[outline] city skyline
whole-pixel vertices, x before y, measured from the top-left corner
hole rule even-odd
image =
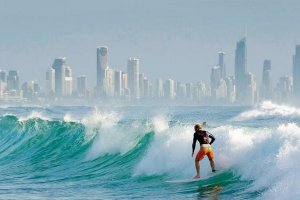
[[[90,0],[86,2],[70,2],[66,0],[41,2],[34,0],[23,2],[14,0],[8,1],[0,0],[0,20],[2,27],[0,47],[0,67],[4,69],[17,69],[23,74],[23,80],[35,79],[42,83],[40,78],[44,75],[40,72],[40,68],[49,67],[54,58],[62,56],[67,57],[74,72],[74,77],[85,73],[89,79],[87,83],[89,87],[93,86],[97,78],[92,75],[96,73],[95,64],[95,48],[99,45],[106,45],[110,47],[111,66],[126,71],[126,61],[128,57],[139,57],[145,73],[150,80],[160,76],[164,79],[173,78],[177,80],[196,82],[199,78],[209,84],[211,66],[216,64],[216,52],[223,50],[226,54],[227,74],[233,75],[235,41],[247,33],[248,51],[248,68],[257,78],[261,73],[262,62],[266,59],[272,60],[273,73],[274,79],[279,79],[282,74],[288,75],[292,73],[292,62],[290,58],[293,53],[295,44],[299,44],[300,32],[298,25],[298,9],[300,2],[289,0],[236,1],[230,0],[225,2],[216,0],[208,1],[189,1],[177,0],[160,2],[156,1],[140,1],[130,0],[122,2],[114,1],[109,2]],[[194,76],[195,72],[199,72],[198,77]]]
[[[293,56],[293,74],[289,76],[282,75],[279,80],[275,80],[276,84],[273,86],[273,80],[271,60],[267,59],[264,60],[262,69],[261,84],[258,84],[259,77],[257,77],[246,68],[248,63],[247,48],[247,39],[244,37],[236,42],[234,75],[227,75],[226,60],[225,58],[226,52],[221,51],[217,52],[218,55],[217,64],[211,68],[210,80],[210,84],[205,84],[202,79],[195,82],[184,82],[174,79],[161,79],[161,77],[156,77],[156,85],[153,85],[153,80],[149,79],[140,67],[140,59],[135,57],[129,57],[127,60],[127,70],[123,71],[112,67],[108,64],[110,59],[108,46],[101,46],[96,48],[96,82],[92,88],[88,88],[86,84],[87,78],[84,74],[74,78],[72,68],[69,64],[66,57],[59,57],[54,59],[52,67],[45,70],[45,79],[46,85],[45,89],[41,89],[40,84],[32,80],[25,81],[21,86],[19,71],[15,70],[1,71],[0,90],[0,99],[7,101],[13,100],[20,101],[44,101],[48,98],[55,100],[68,98],[91,99],[105,101],[110,99],[141,100],[159,99],[178,100],[191,100],[199,103],[220,104],[240,104],[251,105],[264,100],[272,100],[284,102],[290,101],[289,97],[294,97],[293,101],[299,100],[299,95],[300,65],[298,61],[300,57],[299,50],[300,45],[295,45],[295,53]],[[73,85],[77,85],[76,89]]]

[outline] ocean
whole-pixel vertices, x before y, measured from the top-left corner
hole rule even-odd
[[[266,101],[256,106],[157,106],[153,107],[139,106],[1,106],[0,114],[0,199],[300,199],[300,174],[297,167],[300,163],[300,108]],[[207,122],[205,129],[217,137],[213,145],[216,167],[220,172],[215,175],[201,181],[188,183],[170,183],[169,180],[187,179],[195,175],[194,160],[191,155],[194,123]],[[201,177],[211,175],[209,162],[206,157],[201,163]],[[198,143],[195,150],[199,149]]]

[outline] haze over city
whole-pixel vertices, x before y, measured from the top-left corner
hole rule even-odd
[[[134,87],[130,81],[133,76],[128,73],[129,68],[128,59],[137,58],[138,69],[131,72],[141,74],[140,79],[148,81],[144,89],[144,83],[137,81],[139,87],[134,99],[143,98],[145,89],[149,97],[159,96],[160,90],[169,95],[171,99],[189,95],[205,97],[211,97],[216,100],[225,99],[230,102],[243,102],[238,93],[244,92],[245,87],[249,88],[246,99],[250,99],[251,104],[264,99],[280,99],[291,94],[293,89],[292,76],[295,76],[293,57],[300,33],[297,23],[297,9],[300,3],[293,1],[243,1],[180,1],[141,1],[129,0],[124,2],[114,1],[109,2],[101,1],[73,2],[68,0],[39,2],[35,0],[24,2],[0,0],[1,22],[3,28],[0,49],[0,65],[4,82],[8,73],[7,89],[3,85],[1,92],[21,89],[27,99],[26,93],[38,93],[42,91],[42,96],[53,93],[57,97],[74,96],[79,87],[84,87],[89,97],[115,96],[117,89],[114,71],[125,73],[124,85],[119,87],[123,96],[132,97]],[[95,52],[97,47],[106,47],[105,64],[99,65],[99,54]],[[49,68],[56,69],[55,78],[49,84]],[[241,83],[241,79],[247,79],[249,83]],[[48,75],[48,83],[45,79],[46,70]],[[12,96],[8,92],[3,96]],[[83,83],[80,86],[74,81]],[[59,62],[63,66],[56,66]],[[12,83],[13,78],[18,81]],[[194,86],[188,85],[194,82]]]
[[[203,80],[208,83],[211,69],[216,63],[218,50],[226,52],[226,63],[229,74],[233,74],[235,42],[246,34],[248,43],[248,69],[256,75],[259,83],[264,59],[272,59],[274,79],[278,79],[280,75],[291,74],[292,70],[292,56],[295,46],[299,40],[300,34],[298,10],[300,2],[292,1],[265,0],[261,1],[237,1],[233,0],[225,1],[185,1],[181,0],[151,1],[102,1],[90,0],[81,2],[66,0],[41,1],[35,0],[22,1],[10,0],[0,0],[0,21],[1,25],[0,62],[1,69],[15,69],[20,71],[23,81],[31,79],[36,80],[43,86],[44,69],[51,67],[54,57],[66,56],[73,69],[74,76],[85,74],[88,78],[88,84],[90,88],[96,83],[95,71],[95,48],[104,44],[110,47],[110,66],[123,70],[126,70],[126,61],[128,57],[138,57],[141,61],[140,65],[144,72],[151,78],[161,77],[165,79],[172,78],[183,82]]]

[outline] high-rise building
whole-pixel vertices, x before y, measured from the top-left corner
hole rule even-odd
[[[121,71],[115,71],[115,76],[114,74],[115,79],[114,83],[115,89],[114,89],[115,91],[115,95],[116,97],[120,97],[124,95],[124,91],[122,85],[122,76],[123,72]]]
[[[186,97],[186,84],[180,83],[178,83],[178,87],[177,91],[176,96],[178,99],[185,99]]]
[[[295,51],[295,55],[293,57],[293,93],[296,99],[300,99],[300,45],[296,45]]]
[[[247,68],[247,53],[246,38],[242,38],[241,40],[237,42],[236,46],[235,55],[235,72],[236,92],[236,98],[237,102],[242,103],[246,102],[245,101],[245,95],[246,97],[245,91],[247,83],[244,81],[248,78],[246,78]]]
[[[222,77],[225,81],[226,75],[226,69],[225,62],[224,58],[226,54],[223,52],[218,52],[219,57],[218,60],[218,64],[220,67],[221,75],[221,79]]]
[[[217,97],[217,91],[220,85],[220,82],[222,75],[220,66],[216,65],[218,66],[214,66],[211,71],[211,95],[216,101]]]
[[[256,81],[253,74],[251,73],[247,73],[246,76],[246,84],[245,95],[245,99],[243,103],[248,104],[253,104],[257,102],[258,98],[257,90]]]
[[[272,92],[273,92],[271,76],[271,62],[270,60],[266,60],[264,61],[263,70],[262,81],[261,94],[261,98],[264,99],[272,99]]]
[[[59,97],[60,97],[64,95],[65,85],[65,68],[67,67],[66,62],[66,58],[64,57],[59,57],[54,60],[52,67],[55,71],[55,95]]]
[[[6,71],[0,70],[0,81],[4,82],[5,84],[7,82],[7,78]]]
[[[168,79],[165,83],[165,91],[164,93],[166,98],[169,99],[174,99],[176,95],[175,92],[175,81],[171,79]]]
[[[108,47],[106,46],[101,46],[97,48],[97,87],[98,95],[102,96],[105,91],[104,87],[105,75],[106,74],[105,70],[109,67],[108,62]]]
[[[190,100],[194,99],[193,98],[193,87],[192,83],[186,83],[186,98]]]
[[[150,98],[152,96],[151,91],[151,83],[149,79],[145,77],[144,80],[144,98]]]
[[[160,77],[158,80],[157,78],[156,91],[156,97],[159,98],[163,98],[164,96],[164,90],[163,81]]]
[[[115,94],[115,72],[114,70],[110,68],[106,68],[105,71],[104,88],[104,96],[109,97],[113,97]]]
[[[19,79],[19,74],[17,70],[10,70],[8,74],[7,81],[7,89],[10,90],[14,90],[18,91],[20,86]]]
[[[46,75],[46,94],[52,96],[54,94],[55,90],[55,70],[52,68],[51,68],[47,70]]]
[[[64,89],[64,93],[62,93],[66,96],[71,96],[73,92],[73,85],[72,70],[70,66],[66,66],[68,67],[65,67],[65,78]]]
[[[193,94],[193,99],[196,101],[200,102],[203,101],[205,96],[207,96],[207,92],[208,88],[206,87],[205,83],[201,82],[199,82],[193,87],[192,91],[194,95]]]
[[[140,98],[139,89],[139,59],[135,58],[129,58],[127,64],[128,82],[128,87],[130,91],[130,96],[133,98],[138,99]]]
[[[128,97],[130,94],[128,87],[128,74],[124,72],[122,72],[122,85],[123,95],[126,97]]]
[[[86,82],[86,76],[81,76],[77,77],[77,95],[80,97],[86,97],[87,93]]]
[[[139,93],[141,98],[144,98],[144,83],[145,75],[142,73],[140,73],[139,76],[139,90],[140,88]]]
[[[0,70],[0,99],[4,98],[3,97],[3,94],[6,89],[7,85],[7,79],[6,72],[2,70]]]
[[[281,76],[278,85],[278,95],[277,97],[279,101],[285,101],[290,99],[292,94],[292,83],[293,85],[292,77],[288,76]]]
[[[216,100],[227,100],[227,88],[226,81],[224,79],[220,79],[219,85],[216,92]]]
[[[227,91],[227,99],[229,103],[234,103],[235,101],[235,91],[234,78],[233,76],[229,76],[224,80],[226,81]]]

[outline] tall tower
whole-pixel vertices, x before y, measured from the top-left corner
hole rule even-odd
[[[67,66],[65,69],[65,73],[64,94],[66,96],[71,96],[73,92],[73,85],[72,70],[70,66]]]
[[[81,76],[77,77],[77,93],[79,97],[86,97],[87,92],[86,83],[86,76]]]
[[[103,87],[105,79],[105,71],[108,67],[108,47],[106,46],[101,46],[97,48],[97,89],[98,95],[103,94],[104,90],[103,92],[104,88]]]
[[[296,99],[300,99],[300,45],[296,45],[295,54],[293,57],[293,93]]]
[[[18,71],[14,70],[10,70],[8,74],[7,81],[7,89],[10,90],[19,90],[20,85],[19,82],[19,75]]]
[[[264,62],[263,69],[262,84],[262,88],[261,95],[263,99],[271,99],[272,97],[272,90],[271,73],[271,61],[269,60],[265,60]]]
[[[211,95],[214,99],[215,101],[217,98],[217,91],[219,87],[221,78],[221,70],[220,66],[216,65],[218,66],[214,66],[211,71]]]
[[[223,52],[218,52],[219,57],[218,62],[219,67],[220,65],[221,74],[221,78],[225,79],[226,77],[226,69],[225,62],[224,58],[226,54]]]
[[[52,67],[55,71],[55,95],[59,97],[64,95],[65,81],[65,74],[66,62],[66,58],[64,57],[60,57],[55,59],[53,64]]]
[[[115,85],[114,83],[115,90],[114,88],[115,94],[116,97],[120,97],[123,96],[124,92],[123,88],[122,87],[122,73],[124,72],[120,71],[115,71],[115,76],[114,74],[115,82],[114,80]]]
[[[246,94],[245,95],[246,84],[247,62],[247,53],[246,38],[242,38],[241,40],[237,42],[236,46],[235,55],[235,71],[236,91],[236,100],[240,103],[241,103],[245,102],[246,98],[245,100]]]
[[[4,82],[5,84],[7,81],[7,79],[6,72],[2,70],[0,70],[0,81]]]
[[[158,80],[157,78],[156,91],[156,97],[158,98],[162,98],[164,95],[163,81],[160,77]]]
[[[132,98],[136,98],[136,99],[140,98],[139,89],[139,59],[135,58],[129,58],[127,64],[128,82],[128,87],[130,91],[130,94]]]
[[[52,68],[51,68],[47,70],[46,75],[46,94],[49,95],[53,95],[55,91],[55,70]]]
[[[174,99],[175,97],[175,81],[171,79],[168,79],[165,83],[165,97],[169,99]]]

